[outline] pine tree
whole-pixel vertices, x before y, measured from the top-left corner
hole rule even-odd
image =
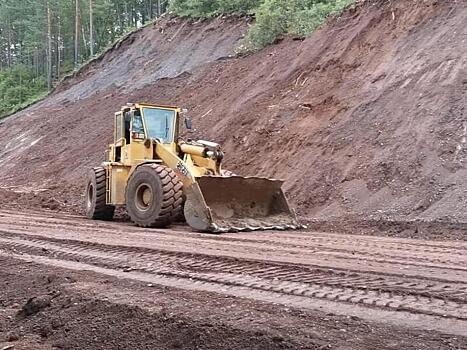
[[[51,89],[55,80],[76,68],[84,61],[100,52],[131,28],[136,27],[161,14],[167,5],[167,1],[153,0],[86,0],[32,0],[0,0],[0,116],[33,99]]]

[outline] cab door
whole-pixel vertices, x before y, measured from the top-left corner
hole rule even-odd
[[[111,161],[114,162],[121,162],[122,148],[125,144],[124,133],[124,126],[123,113],[121,112],[117,112],[116,114],[115,112],[114,127],[114,144],[115,150],[111,156]]]

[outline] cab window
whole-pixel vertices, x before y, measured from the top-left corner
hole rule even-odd
[[[116,142],[122,138],[122,115],[121,113],[117,113],[116,115],[115,113],[115,142]]]
[[[133,133],[142,134],[144,134],[144,130],[143,123],[141,115],[135,113],[134,118],[133,116],[132,131]]]
[[[159,139],[163,143],[172,143],[174,140],[174,128],[176,113],[176,111],[174,110],[151,108],[143,108],[143,114],[148,138]]]

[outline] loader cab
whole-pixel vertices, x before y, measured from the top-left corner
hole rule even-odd
[[[145,145],[145,141],[150,140],[155,140],[175,150],[175,145],[179,129],[178,130],[179,109],[175,107],[139,104],[133,104],[128,106],[123,107],[121,111],[115,114],[114,152],[111,161],[123,163],[125,165],[133,165],[133,163],[152,159],[153,155]]]
[[[146,139],[155,139],[164,144],[170,144],[174,143],[178,132],[177,113],[178,113],[176,109],[170,108],[154,107],[142,106],[141,111],[144,122]]]

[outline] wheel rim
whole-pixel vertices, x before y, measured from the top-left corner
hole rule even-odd
[[[92,183],[89,183],[88,187],[87,200],[87,207],[88,209],[92,207],[94,198],[94,187]]]
[[[145,211],[149,209],[152,203],[153,195],[151,187],[148,184],[144,183],[138,186],[135,193],[135,203],[137,208],[141,211]]]

